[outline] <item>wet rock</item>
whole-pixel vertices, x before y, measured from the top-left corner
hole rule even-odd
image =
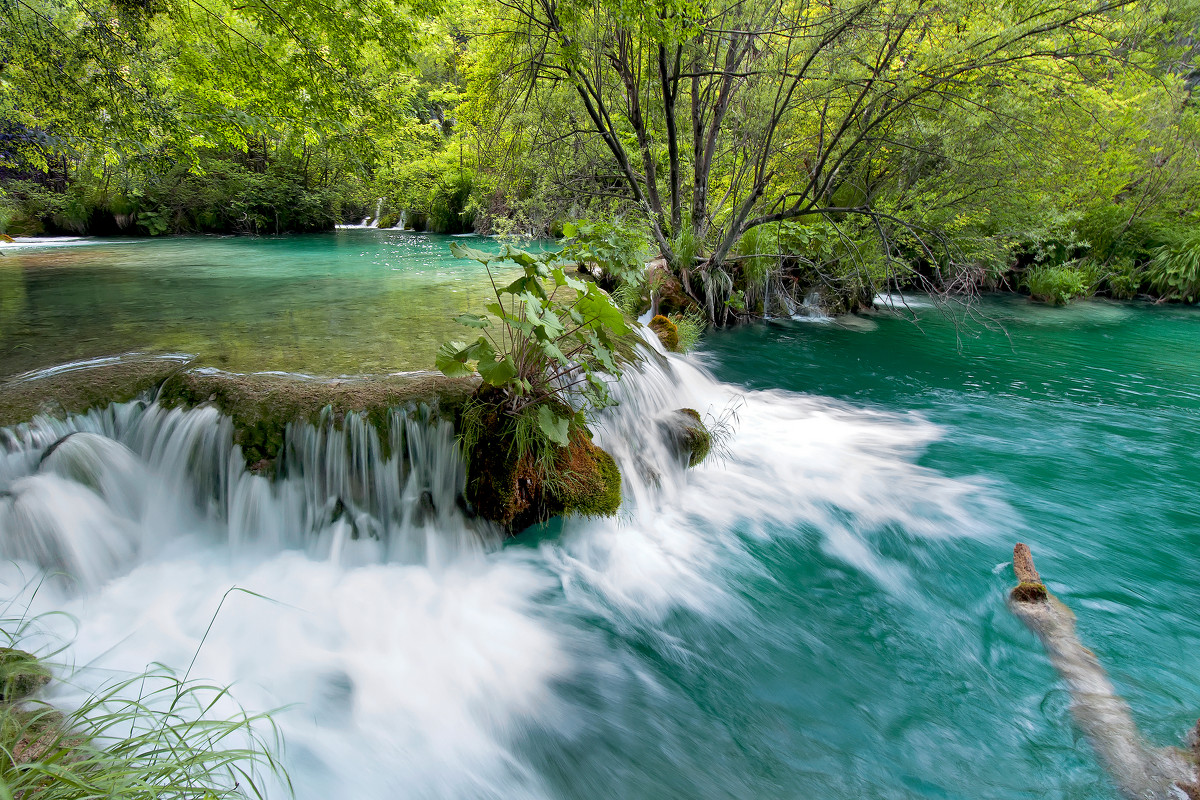
[[[29,421],[38,414],[60,417],[131,400],[151,393],[168,378],[186,368],[187,363],[185,359],[144,356],[122,356],[94,360],[67,367],[58,367],[14,377],[0,384],[0,428]]]
[[[695,409],[683,408],[674,412],[662,422],[668,438],[681,455],[686,455],[689,467],[694,467],[702,463],[709,454],[712,446],[712,434],[704,424],[700,415]]]
[[[34,656],[24,651],[13,648],[0,648],[0,701],[11,702],[28,698],[51,680],[50,671]]]
[[[177,373],[164,382],[156,399],[165,406],[188,408],[207,404],[214,406],[233,421],[235,444],[239,445],[248,466],[257,473],[271,475],[283,445],[288,424],[295,422],[318,423],[326,411],[335,425],[339,425],[349,412],[362,412],[378,430],[386,427],[391,408],[408,404],[425,403],[452,420],[476,387],[477,381],[470,379],[451,379],[437,374],[405,375],[329,380],[286,375],[246,375],[210,370],[196,370]]]

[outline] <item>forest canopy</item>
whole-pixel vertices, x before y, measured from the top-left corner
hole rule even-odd
[[[1195,0],[1088,0],[1009,2],[898,0],[536,0],[348,3],[337,0],[7,0],[0,8],[0,232],[154,235],[207,231],[258,233],[325,230],[345,221],[443,231],[556,236],[569,221],[634,264],[660,257],[657,268],[601,276],[633,312],[654,297],[719,323],[790,308],[814,292],[829,310],[854,310],[886,286],[961,291],[1007,286],[1056,303],[1084,293],[1191,300],[1200,293],[1200,237],[1196,236],[1200,177],[1195,92],[1200,75]]]

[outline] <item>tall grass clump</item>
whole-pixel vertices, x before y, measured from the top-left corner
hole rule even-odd
[[[231,715],[217,709],[232,703],[226,688],[182,677],[160,664],[142,673],[112,681],[90,694],[73,710],[61,711],[30,692],[6,692],[0,706],[0,800],[86,800],[92,798],[120,798],[124,800],[223,800],[227,798],[263,798],[266,778],[291,790],[290,780],[273,754],[282,746],[278,730],[267,714],[250,715],[239,708]],[[37,620],[23,617],[0,618],[0,641],[7,641],[5,663],[41,670],[38,686],[50,678],[47,662],[16,648]]]
[[[678,350],[685,353],[693,349],[699,342],[707,326],[707,321],[702,313],[696,308],[683,313],[672,315],[671,319],[676,325],[678,340]]]

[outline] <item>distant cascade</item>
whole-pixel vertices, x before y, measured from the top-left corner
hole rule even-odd
[[[298,549],[314,557],[348,563],[434,563],[495,546],[500,536],[488,523],[467,517],[459,507],[465,472],[451,425],[422,410],[394,408],[380,431],[363,414],[349,413],[337,426],[327,413],[315,424],[290,424],[273,479],[248,472],[230,420],[213,408],[167,409],[152,403],[132,402],[59,420],[45,417],[0,432],[0,558],[34,563],[40,568],[65,572],[92,586],[120,573],[177,537],[199,535],[226,542],[230,548]]]
[[[406,210],[400,210],[397,221],[392,229],[397,230],[405,230],[407,222],[407,214]]]

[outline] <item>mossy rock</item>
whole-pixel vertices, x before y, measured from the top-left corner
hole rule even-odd
[[[379,431],[385,427],[392,407],[423,402],[453,419],[479,383],[472,379],[454,379],[432,374],[327,380],[275,375],[243,375],[206,370],[184,372],[173,376],[163,384],[157,399],[166,407],[193,407],[210,404],[232,419],[234,427],[234,442],[240,446],[248,466],[258,472],[270,472],[283,445],[288,424],[296,422],[317,423],[327,407],[336,425],[350,412],[364,413]]]
[[[652,318],[649,324],[650,329],[656,333],[660,341],[666,349],[672,352],[680,352],[678,328],[675,323],[665,316],[659,314]]]
[[[13,702],[30,697],[51,680],[51,671],[34,656],[27,652],[13,648],[0,648],[0,701]]]
[[[704,424],[700,414],[695,409],[683,408],[673,413],[663,422],[668,437],[681,454],[686,454],[689,468],[697,466],[706,459],[712,449],[712,434]]]
[[[513,441],[510,418],[497,408],[486,408],[482,415],[483,431],[469,453],[466,498],[477,514],[501,525],[512,535],[534,524],[556,516],[578,515],[589,516],[612,516],[617,513],[621,500],[621,475],[613,457],[594,444],[587,432],[581,429],[573,430],[567,447],[556,449],[552,480],[548,480],[530,454],[517,454]]]

